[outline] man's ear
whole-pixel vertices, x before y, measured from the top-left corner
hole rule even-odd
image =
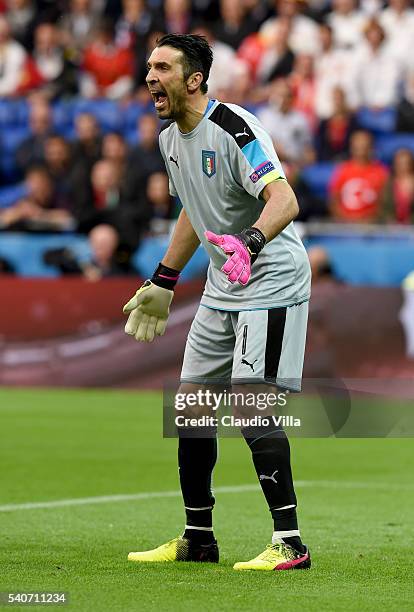
[[[187,88],[189,92],[190,93],[194,93],[200,86],[203,80],[203,74],[200,72],[194,72],[187,80]]]

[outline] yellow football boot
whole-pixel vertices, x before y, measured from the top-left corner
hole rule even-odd
[[[309,551],[306,547],[305,552],[300,553],[288,544],[283,543],[269,544],[264,551],[252,560],[245,562],[239,562],[234,565],[234,570],[253,570],[268,571],[294,569],[307,569],[311,567],[311,561]]]
[[[128,556],[128,561],[139,562],[172,562],[185,561],[208,562],[219,562],[219,552],[216,540],[212,544],[205,545],[195,543],[188,539],[183,537],[178,537],[152,550],[137,552],[131,552]]]

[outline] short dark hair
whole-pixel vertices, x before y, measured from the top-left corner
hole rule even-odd
[[[114,20],[110,17],[104,16],[99,19],[95,29],[95,33],[104,34],[112,38],[115,38],[116,29]]]
[[[184,78],[186,79],[192,74],[200,71],[203,75],[203,80],[200,86],[201,93],[207,93],[208,88],[207,84],[213,59],[213,52],[207,40],[204,36],[186,34],[182,35],[178,34],[168,34],[157,40],[157,47],[168,46],[172,47],[181,51],[183,55],[183,68]]]
[[[43,164],[37,163],[39,164],[34,164],[29,166],[25,172],[25,178],[33,174],[41,174],[48,177],[48,179],[52,180],[51,174],[50,173],[47,167]]]

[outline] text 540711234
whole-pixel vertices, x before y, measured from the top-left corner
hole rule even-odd
[[[68,603],[68,594],[64,592],[34,592],[22,591],[20,592],[17,591],[13,592],[0,592],[0,605],[60,605]]]

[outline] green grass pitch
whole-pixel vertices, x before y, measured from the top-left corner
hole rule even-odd
[[[0,591],[67,591],[70,596],[68,609],[91,611],[168,610],[172,611],[249,610],[413,610],[413,524],[414,484],[412,478],[412,439],[297,439],[291,441],[302,534],[314,557],[311,571],[283,572],[236,572],[231,569],[235,561],[248,559],[260,552],[269,541],[272,528],[270,517],[259,489],[242,491],[242,486],[256,483],[247,447],[241,439],[220,440],[219,462],[215,472],[215,488],[236,487],[216,494],[215,524],[221,552],[220,565],[189,564],[139,565],[126,562],[128,551],[153,547],[180,534],[184,523],[176,466],[176,441],[161,438],[161,395],[155,392],[14,390],[0,390],[1,455],[0,546]],[[44,502],[69,499],[67,504],[44,507],[11,508],[13,504]],[[72,499],[108,496],[102,503],[71,504]],[[131,500],[110,498],[117,495],[141,493],[146,494]],[[166,496],[152,494],[164,491],[173,492]]]

